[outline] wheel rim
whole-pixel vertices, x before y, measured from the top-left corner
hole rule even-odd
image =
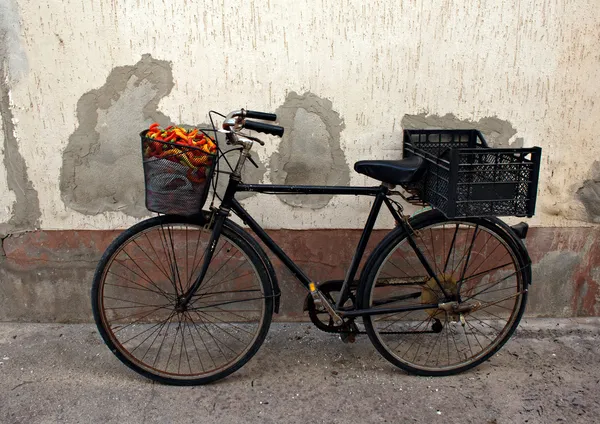
[[[519,315],[524,296],[522,272],[517,258],[506,242],[491,229],[473,222],[444,221],[418,229],[415,241],[433,268],[448,297],[446,297],[435,280],[429,276],[405,238],[391,250],[378,269],[370,295],[370,307],[385,308],[459,301],[464,306],[464,313],[457,313],[442,309],[431,309],[370,316],[370,321],[376,336],[388,355],[408,367],[426,372],[445,372],[475,365],[489,356],[505,341]]]
[[[110,340],[127,360],[146,371],[166,378],[188,380],[209,377],[232,368],[252,348],[260,334],[265,315],[265,297],[259,275],[251,261],[236,243],[222,234],[203,282],[187,308],[182,309],[177,306],[181,293],[190,287],[199,273],[210,232],[202,227],[190,224],[161,224],[141,231],[125,241],[108,261],[100,284],[98,302],[102,324]]]

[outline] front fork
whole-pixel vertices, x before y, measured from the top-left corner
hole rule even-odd
[[[178,307],[184,309],[189,303],[193,296],[199,288],[206,275],[209,266],[217,246],[222,230],[224,222],[228,214],[220,208],[213,213],[211,220],[215,219],[208,246],[204,254],[204,258],[200,272],[193,285],[179,298]]]
[[[230,176],[229,182],[219,208],[213,211],[210,222],[213,222],[213,227],[209,243],[204,255],[204,259],[198,276],[189,290],[180,297],[178,303],[178,308],[185,309],[194,295],[200,287],[204,279],[220,238],[223,226],[225,221],[230,214],[230,210],[234,196],[241,179],[240,175],[245,161],[248,158],[250,149],[245,147],[241,154],[234,172]]]

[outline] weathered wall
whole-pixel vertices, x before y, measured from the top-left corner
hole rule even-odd
[[[288,130],[283,140],[272,138],[256,154],[263,167],[248,172],[248,179],[257,182],[335,184],[375,184],[351,169],[358,159],[400,157],[402,127],[479,127],[495,146],[542,146],[543,154],[537,213],[529,224],[559,234],[600,223],[600,174],[598,170],[600,117],[600,11],[594,0],[538,0],[480,1],[450,0],[434,6],[423,0],[333,1],[298,2],[279,0],[265,2],[153,0],[143,2],[4,0],[0,4],[0,236],[31,230],[110,230],[127,227],[147,215],[143,202],[138,132],[150,122],[206,123],[209,108],[224,112],[242,107],[277,112]],[[296,196],[253,195],[243,201],[251,213],[269,229],[361,228],[369,208],[369,198],[317,196],[303,201]],[[535,256],[540,264],[566,263],[564,270],[576,269],[580,254],[531,246],[549,256]],[[592,307],[572,306],[567,313],[599,313]],[[589,286],[567,282],[569,295]],[[393,225],[388,216],[377,223],[380,229]],[[11,276],[4,266],[2,285]]]
[[[9,50],[9,86],[3,81],[4,99],[9,95],[13,104],[2,120],[16,123],[4,144],[17,140],[26,168],[17,178],[31,183],[39,198],[39,224],[33,195],[26,200],[34,210],[26,225],[47,228],[110,228],[127,226],[144,213],[139,196],[141,173],[135,155],[137,131],[151,120],[193,123],[206,122],[209,108],[226,111],[243,106],[274,111],[278,109],[291,128],[284,140],[272,139],[258,154],[267,166],[263,181],[295,180],[306,168],[311,171],[308,179],[366,184],[368,180],[350,170],[354,160],[399,157],[402,124],[479,126],[502,145],[541,145],[544,151],[538,215],[530,222],[544,226],[580,226],[593,222],[596,202],[587,192],[600,149],[594,138],[598,132],[599,14],[595,1],[449,1],[432,8],[424,1],[319,1],[312,5],[288,1],[252,2],[178,1],[116,2],[83,0],[56,2],[10,0],[2,7],[15,13],[3,13],[1,19],[10,36],[3,38],[3,50]],[[324,198],[304,202],[255,195],[245,202],[270,228],[359,228],[368,207],[368,199]],[[0,195],[5,203],[18,196],[17,188],[2,185]],[[175,25],[147,24],[152,15],[167,22],[177,20]],[[1,221],[7,222],[14,214],[5,209]]]
[[[0,320],[82,322],[91,320],[89,296],[90,285],[96,264],[105,248],[119,231],[62,230],[58,231],[39,231],[8,237],[4,242],[5,255],[0,273]],[[527,242],[533,261],[533,283],[530,287],[526,315],[540,317],[600,316],[600,229],[536,227],[531,230]],[[291,254],[302,268],[317,281],[343,278],[360,235],[360,230],[328,230],[269,230],[270,234],[285,251]],[[306,293],[280,262],[271,255],[282,290],[280,314],[275,319],[286,320],[307,319],[302,309]],[[373,235],[367,253],[387,232],[380,229]]]

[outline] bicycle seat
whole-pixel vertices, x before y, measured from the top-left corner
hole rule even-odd
[[[413,156],[399,160],[371,160],[359,161],[355,163],[354,168],[356,172],[366,175],[379,181],[395,185],[413,182],[418,180],[423,174],[425,170],[424,162],[422,158],[417,156]]]

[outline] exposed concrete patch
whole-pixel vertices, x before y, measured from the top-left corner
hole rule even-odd
[[[13,84],[18,81],[23,74],[27,71],[28,65],[27,57],[20,38],[20,20],[17,2],[16,0],[4,0],[0,2],[0,69],[4,69],[0,76],[2,80],[6,79],[8,83]]]
[[[577,198],[582,202],[584,206],[590,221],[596,223],[600,223],[600,161],[594,161],[591,171],[592,175],[591,179],[585,180],[582,185],[577,191]]]
[[[14,193],[15,199],[12,209],[12,215],[8,220],[0,225],[0,237],[9,233],[34,229],[38,227],[41,214],[39,203],[38,194],[28,176],[26,163],[19,150],[18,141],[15,134],[15,128],[10,97],[10,89],[7,78],[2,78],[0,82],[0,117],[4,143],[4,164],[6,171],[7,188]],[[2,62],[0,62],[0,76],[7,76],[7,71]]]
[[[168,61],[156,60],[146,53],[139,62],[132,66],[124,66],[113,69],[102,87],[84,94],[77,103],[77,111],[79,126],[71,136],[63,155],[60,186],[63,201],[70,207],[82,213],[92,215],[108,211],[120,211],[133,216],[140,217],[148,215],[144,202],[144,186],[139,131],[155,121],[164,126],[171,124],[170,118],[158,111],[158,102],[169,93],[174,85],[171,65]]]
[[[443,116],[424,114],[412,115],[406,114],[402,119],[401,124],[404,129],[423,129],[432,128],[455,129],[470,129],[474,128],[480,130],[484,135],[489,145],[493,147],[512,147],[514,148],[523,147],[523,138],[516,138],[514,142],[510,143],[511,138],[518,132],[509,121],[502,120],[496,117],[487,117],[483,118],[478,121],[465,120],[461,120],[452,114],[447,114]]]
[[[553,251],[548,253],[538,262],[532,266],[532,278],[533,283],[530,289],[530,295],[535,297],[538,301],[529,303],[527,309],[527,314],[535,316],[553,316],[557,317],[566,316],[573,316],[574,311],[572,311],[571,303],[574,293],[574,286],[572,280],[574,271],[581,259],[581,255],[571,251]]]
[[[350,171],[343,151],[340,146],[340,134],[345,126],[338,113],[333,110],[331,101],[317,96],[309,92],[302,95],[292,92],[287,96],[284,104],[276,110],[280,124],[286,128],[286,132],[279,146],[278,150],[271,158],[270,165],[272,182],[276,184],[304,185],[347,185],[350,180]],[[300,195],[279,195],[282,201],[293,206],[307,207],[317,209],[326,206],[333,196],[327,195],[304,196]]]
[[[37,192],[28,177],[26,163],[19,150],[11,101],[11,87],[27,69],[27,58],[21,43],[18,8],[15,0],[9,0],[0,3],[0,127],[2,132],[4,164],[6,171],[7,188],[14,194],[14,202],[12,206],[12,216],[0,225],[0,238],[11,232],[28,230],[37,228],[41,214]]]
[[[0,264],[2,263],[2,259],[6,257],[6,253],[4,249],[4,240],[5,240],[7,236],[3,236],[1,237],[0,238]]]

